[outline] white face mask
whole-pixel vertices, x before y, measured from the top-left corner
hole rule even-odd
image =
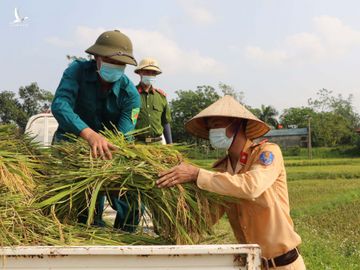
[[[227,137],[226,133],[226,129],[228,127],[223,128],[209,129],[209,139],[212,146],[213,147],[219,149],[223,149],[228,150],[233,142],[234,136],[233,136],[230,138]],[[230,123],[229,127],[231,125]]]
[[[148,86],[149,85],[154,85],[154,84],[156,81],[156,76],[149,76],[143,75],[141,78],[141,82]]]

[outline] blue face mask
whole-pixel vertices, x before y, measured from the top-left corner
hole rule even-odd
[[[154,76],[149,76],[143,75],[141,78],[141,82],[148,86],[149,85],[154,85],[154,84],[156,81],[156,77]]]
[[[108,63],[102,61],[101,64],[99,71],[98,71],[102,79],[108,82],[110,82],[112,83],[120,79],[124,73],[125,67],[125,65],[119,65]]]
[[[234,136],[233,136],[230,138],[227,137],[226,132],[227,127],[223,128],[209,129],[209,139],[212,146],[213,147],[219,149],[223,149],[228,150],[233,142]],[[231,125],[230,123],[229,127]]]

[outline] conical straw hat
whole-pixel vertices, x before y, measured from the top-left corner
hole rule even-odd
[[[247,119],[246,134],[247,138],[251,139],[255,139],[262,136],[267,133],[271,129],[268,125],[259,119],[254,115],[247,109],[232,97],[228,95],[226,95],[215,102],[195,116],[185,124],[185,129],[194,136],[199,137],[205,139],[209,139],[209,130],[203,118],[214,117],[229,117],[241,119]]]

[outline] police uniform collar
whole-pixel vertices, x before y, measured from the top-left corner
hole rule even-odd
[[[268,139],[264,139],[258,142],[254,143],[251,143],[253,144],[249,147],[254,148],[258,146],[262,145],[267,142],[268,142]]]
[[[253,143],[252,141],[248,139],[245,143],[245,144],[241,152],[240,151],[239,161],[237,161],[244,165],[245,165],[248,159],[248,157],[251,153],[253,149]],[[230,159],[229,155],[226,155],[226,156],[215,162],[212,166],[212,168],[217,169],[223,167],[221,166],[226,166],[228,158],[229,159]]]
[[[139,94],[144,93],[150,93],[154,94],[155,92],[155,90],[152,85],[150,86],[148,91],[145,90],[146,86],[143,83],[139,83],[136,87],[138,90]]]
[[[251,145],[252,147],[253,142],[252,141],[248,139],[245,144],[242,151],[241,152],[239,158],[239,162],[244,165],[247,163],[248,157],[250,154],[252,150]]]

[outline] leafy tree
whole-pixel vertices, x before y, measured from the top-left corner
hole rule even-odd
[[[46,111],[50,108],[50,104],[53,98],[53,94],[49,91],[43,90],[38,87],[37,83],[32,83],[29,85],[24,87],[20,87],[19,92],[19,97],[17,98],[15,92],[6,91],[0,92],[0,123],[16,123],[23,131],[30,116]]]
[[[10,91],[2,91],[4,92],[0,92],[0,122],[6,124],[15,123],[19,124],[25,122],[26,124],[26,119],[27,119],[26,115],[22,110],[21,105],[17,99],[14,93]]]
[[[87,55],[86,57],[71,55],[66,55],[67,60],[71,63],[72,62],[75,60],[80,60],[84,61],[87,60],[91,60],[93,58],[92,55],[88,54]]]
[[[269,105],[270,106],[261,105],[260,113],[259,117],[261,120],[274,127],[277,127],[278,123],[276,117],[278,114],[278,112],[273,106]]]
[[[313,115],[311,119],[312,138],[312,142],[314,146],[321,146],[332,147],[334,146],[348,144],[352,138],[354,134],[353,130],[348,128],[346,119],[341,115],[334,112],[320,112]]]
[[[261,109],[257,108],[252,108],[252,107],[248,105],[244,105],[246,108],[258,118],[260,118],[261,114]]]
[[[299,128],[303,128],[308,126],[308,118],[313,116],[315,115],[315,111],[311,108],[307,107],[290,107],[292,108],[285,109],[283,113],[280,117],[280,122],[284,127],[289,128],[293,126],[294,127],[295,126]]]
[[[20,87],[19,91],[19,95],[22,102],[21,106],[26,115],[30,117],[31,116],[45,110],[49,109],[49,105],[51,102],[53,98],[53,94],[49,91],[44,90],[39,88],[39,87],[36,83],[32,83],[28,86],[22,87]]]
[[[360,124],[360,116],[356,112],[352,104],[353,100],[353,96],[349,95],[346,99],[340,94],[334,96],[331,90],[324,89],[320,89],[317,93],[317,99],[309,99],[308,102],[311,107],[316,111],[324,116],[326,112],[327,113],[332,113],[337,120],[337,121],[333,127],[335,132],[338,134],[342,134],[342,138],[338,140],[338,144],[354,144],[356,139],[357,134],[355,132],[356,128],[358,128]],[[333,120],[329,118],[324,117],[323,121],[330,121],[327,125],[332,125]],[[330,143],[326,140],[323,141],[327,145]],[[327,137],[328,133],[322,136]],[[326,122],[322,122],[323,125]]]
[[[244,92],[242,91],[239,92],[237,91],[231,86],[221,82],[219,83],[219,87],[225,97],[225,95],[229,95],[231,96],[235,99],[240,103],[243,104],[244,96]]]
[[[197,140],[187,133],[184,128],[184,124],[202,110],[210,105],[220,98],[220,97],[213,87],[204,85],[202,86],[198,86],[196,91],[190,90],[181,90],[175,91],[178,97],[174,99],[170,102],[172,113],[172,129],[173,137],[175,142],[193,142]]]

